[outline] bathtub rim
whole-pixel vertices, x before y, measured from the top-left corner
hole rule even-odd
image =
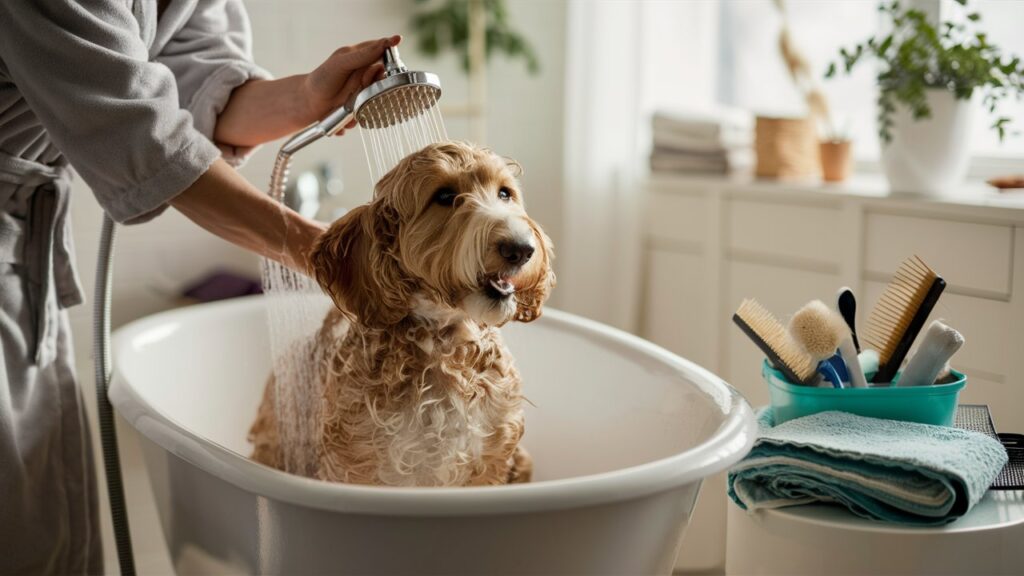
[[[690,380],[708,396],[718,399],[724,420],[705,442],[685,451],[645,463],[601,473],[517,485],[486,487],[426,488],[380,487],[332,483],[296,476],[259,464],[224,446],[199,436],[148,403],[122,372],[118,359],[131,345],[133,339],[172,319],[186,322],[193,316],[227,315],[262,306],[262,298],[257,296],[166,311],[137,320],[118,329],[113,335],[113,378],[109,397],[117,413],[137,431],[169,453],[249,493],[305,507],[336,512],[394,516],[462,516],[535,512],[616,503],[686,486],[728,468],[751,450],[758,429],[751,406],[735,388],[713,373],[650,342],[604,324],[548,308],[539,322],[551,323],[585,337],[595,337],[614,348],[661,362]]]

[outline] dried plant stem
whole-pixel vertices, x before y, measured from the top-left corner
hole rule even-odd
[[[810,64],[796,46],[792,38],[788,21],[784,0],[773,0],[782,18],[782,26],[779,39],[779,49],[788,71],[796,87],[804,97],[812,117],[819,120],[825,124],[827,139],[834,139],[837,135],[836,128],[831,116],[827,100],[815,81]]]

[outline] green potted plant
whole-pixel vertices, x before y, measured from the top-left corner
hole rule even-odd
[[[840,49],[840,62],[830,64],[825,77],[832,77],[841,69],[848,74],[860,62],[872,59],[878,61],[878,128],[883,150],[882,160],[893,191],[927,194],[940,194],[953,188],[963,180],[969,158],[970,101],[976,91],[981,93],[985,107],[994,116],[992,127],[1003,139],[1007,133],[1011,119],[996,114],[998,104],[1005,98],[1024,96],[1024,68],[1019,57],[1004,56],[984,33],[976,30],[981,16],[975,12],[965,12],[965,23],[950,22],[934,23],[920,10],[904,8],[898,1],[883,2],[878,9],[891,24],[888,34],[873,36],[853,47]],[[966,11],[967,0],[955,0],[960,9]]]
[[[412,29],[417,38],[417,49],[430,56],[436,56],[448,48],[459,55],[464,70],[469,72],[469,44],[470,10],[468,0],[444,0],[436,3],[425,0],[414,0],[421,7],[412,17]],[[499,51],[510,58],[523,60],[530,74],[537,74],[540,69],[540,61],[533,47],[523,35],[513,28],[504,0],[483,0],[483,6],[486,16],[485,44],[487,57]]]

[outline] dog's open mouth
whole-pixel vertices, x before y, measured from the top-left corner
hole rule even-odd
[[[498,300],[510,297],[515,293],[515,286],[509,277],[505,276],[494,276],[487,278],[484,282],[483,287],[488,296]]]

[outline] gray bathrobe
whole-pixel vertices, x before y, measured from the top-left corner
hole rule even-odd
[[[82,176],[108,214],[121,223],[142,222],[159,214],[170,199],[193,183],[222,154],[237,161],[246,151],[216,146],[211,140],[216,119],[234,88],[250,79],[267,75],[251,63],[249,24],[240,0],[173,0],[157,21],[157,0],[0,0],[0,574],[42,574],[101,573],[102,563],[93,457],[80,392],[75,380],[68,321],[64,309],[82,301],[68,225],[68,163]]]

